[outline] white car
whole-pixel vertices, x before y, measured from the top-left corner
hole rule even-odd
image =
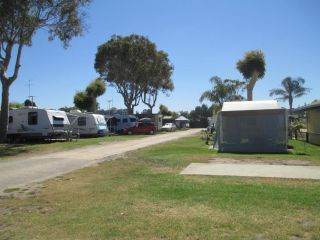
[[[161,129],[161,130],[166,131],[175,131],[176,129],[176,125],[173,123],[166,123]]]

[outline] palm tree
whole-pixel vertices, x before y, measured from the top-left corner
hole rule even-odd
[[[263,78],[265,73],[265,61],[263,52],[260,50],[256,50],[254,51],[250,51],[245,54],[244,58],[238,61],[237,64],[237,68],[239,71],[243,76],[246,81],[247,95],[247,100],[252,102],[253,98],[253,89],[255,85],[258,80],[259,79]]]
[[[295,78],[287,77],[281,81],[282,88],[278,88],[272,89],[271,88],[269,96],[275,96],[273,95],[280,96],[275,100],[280,100],[284,101],[288,100],[289,102],[290,114],[292,114],[292,109],[293,99],[305,95],[311,89],[302,86],[305,82],[306,81],[302,78]]]
[[[212,89],[204,92],[203,93],[198,101],[202,102],[206,99],[218,105],[220,109],[221,109],[224,102],[227,101],[240,101],[244,99],[240,94],[239,92],[243,89],[245,83],[237,80],[233,80],[227,79],[223,80],[219,77],[215,76],[210,79],[210,82],[214,85]]]

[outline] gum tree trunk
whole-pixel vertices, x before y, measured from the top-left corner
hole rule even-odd
[[[4,80],[2,83],[2,92],[1,107],[0,126],[0,142],[4,142],[6,141],[8,126],[9,108],[9,86]]]

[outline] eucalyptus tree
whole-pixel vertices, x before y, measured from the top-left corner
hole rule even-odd
[[[23,47],[32,45],[32,40],[36,32],[41,29],[49,31],[49,40],[56,38],[61,40],[66,49],[70,40],[74,37],[82,34],[84,27],[83,20],[84,14],[83,7],[88,4],[90,0],[14,0],[0,0],[0,77],[2,85],[1,118],[0,116],[0,140],[4,141],[6,138],[8,123],[9,90],[11,85],[18,77]]]
[[[141,100],[144,104],[148,106],[152,115],[153,106],[154,107],[156,103],[159,91],[165,94],[174,89],[174,85],[171,79],[171,77],[173,70],[173,66],[170,64],[167,53],[160,51],[156,53],[154,60],[153,65],[150,70],[149,75],[149,81],[145,82],[144,86],[142,86],[143,90],[141,96]]]
[[[296,98],[300,97],[307,94],[310,90],[310,89],[303,86],[304,83],[305,85],[305,80],[302,78],[297,78],[287,77],[281,81],[282,88],[278,88],[272,89],[270,91],[270,96],[278,96],[277,100],[287,101],[288,99],[289,104],[290,114],[292,114],[293,99]]]
[[[250,51],[246,53],[243,59],[240,59],[237,63],[237,68],[239,71],[243,76],[246,81],[247,95],[247,100],[252,102],[253,98],[253,90],[255,85],[258,80],[259,79],[263,78],[265,74],[265,67],[266,65],[264,55],[262,51],[260,50],[256,50],[254,51]]]
[[[174,87],[170,85],[171,80],[170,79],[172,68],[165,53],[156,49],[156,45],[147,38],[143,36],[134,34],[124,37],[115,35],[108,41],[98,47],[95,60],[95,68],[102,78],[116,88],[117,92],[121,94],[123,98],[125,107],[126,106],[129,113],[133,113],[135,108],[139,103],[142,98],[148,106],[152,109],[159,90],[169,91]],[[149,97],[153,97],[153,100],[149,102]]]
[[[240,101],[244,100],[243,96],[240,94],[243,89],[245,85],[245,83],[241,81],[228,79],[222,80],[219,76],[215,76],[210,79],[210,81],[213,85],[212,89],[210,90],[204,91],[199,100],[202,103],[205,99],[210,101],[214,104],[217,104],[220,109],[221,109],[224,102],[227,101]]]

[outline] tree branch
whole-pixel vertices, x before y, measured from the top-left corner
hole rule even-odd
[[[20,62],[21,56],[23,45],[24,45],[22,41],[20,41],[18,49],[17,54],[15,65],[14,71],[13,75],[9,78],[9,84],[11,85],[13,81],[15,81],[18,76],[18,74],[20,66]]]

